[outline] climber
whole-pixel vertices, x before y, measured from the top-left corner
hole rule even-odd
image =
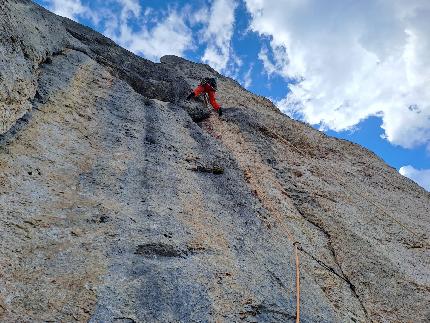
[[[192,92],[188,95],[187,100],[189,100],[194,97],[197,97],[203,93],[207,93],[208,94],[210,103],[217,112],[218,112],[219,116],[222,116],[222,108],[217,102],[215,98],[215,93],[217,89],[217,85],[216,80],[215,78],[211,78],[205,77],[200,83]]]

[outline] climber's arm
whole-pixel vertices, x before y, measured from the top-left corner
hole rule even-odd
[[[193,93],[194,92],[195,97],[197,97],[205,90],[203,85],[199,85],[194,89]]]

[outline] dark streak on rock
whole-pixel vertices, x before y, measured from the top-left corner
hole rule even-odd
[[[136,254],[149,257],[153,256],[166,257],[182,257],[186,254],[184,252],[178,249],[171,245],[160,243],[147,243],[149,244],[138,245],[136,249],[135,254]]]

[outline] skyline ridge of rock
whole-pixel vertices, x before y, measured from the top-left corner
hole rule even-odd
[[[295,322],[296,308],[295,264],[292,241],[300,242],[301,322],[427,322],[430,318],[430,194],[386,164],[372,152],[358,145],[331,137],[284,115],[267,99],[247,91],[235,81],[218,73],[209,66],[170,55],[155,63],[132,54],[104,36],[71,20],[57,16],[28,0],[6,0],[0,2],[0,268],[0,322],[80,321],[103,322]],[[187,102],[183,98],[205,75],[218,78],[218,98],[224,109],[222,119],[210,112],[199,100]]]

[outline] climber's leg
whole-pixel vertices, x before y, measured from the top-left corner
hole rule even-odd
[[[216,102],[215,95],[215,91],[209,91],[208,94],[210,103],[217,112],[220,109],[220,105]]]

